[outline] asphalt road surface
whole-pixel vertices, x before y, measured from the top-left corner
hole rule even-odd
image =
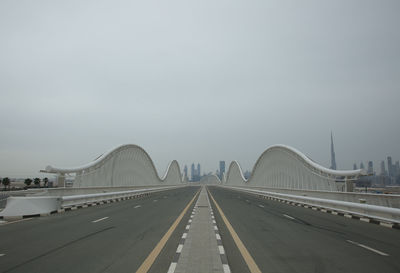
[[[0,272],[62,272],[136,272],[185,208],[195,196],[200,188],[192,186],[152,194],[147,197],[81,209],[65,213],[25,220],[4,225],[0,223]],[[210,192],[261,272],[353,272],[400,272],[400,231],[356,220],[268,200],[258,198],[250,194],[209,186]],[[233,273],[242,273],[251,272],[248,266],[248,261],[237,246],[218,209],[210,198],[230,268]],[[175,229],[150,268],[149,273],[167,272],[194,204],[194,202]]]
[[[302,272],[376,272],[400,272],[400,231],[377,225],[326,213],[269,200],[261,199],[250,194],[214,187],[209,187],[211,193],[236,232],[262,272]],[[217,210],[214,205],[214,210],[229,264],[232,272],[242,273],[249,272],[243,259],[237,249]]]
[[[152,194],[148,197],[91,207],[45,217],[36,218],[6,225],[0,225],[0,272],[32,272],[53,273],[72,272],[76,273],[103,272],[135,272],[160,240],[185,207],[195,195],[200,187],[186,187]],[[181,222],[157,259],[150,272],[167,272],[171,260],[174,254],[183,230],[189,216]]]

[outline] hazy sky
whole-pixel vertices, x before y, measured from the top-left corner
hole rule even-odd
[[[205,171],[215,171],[220,160],[238,160],[245,169],[251,169],[259,156],[268,146],[279,143],[293,146],[324,166],[330,165],[330,131],[334,133],[338,168],[351,169],[354,162],[373,160],[376,165],[389,154],[396,160],[400,160],[400,1],[376,0],[244,1],[231,0],[173,1],[59,1],[1,0],[0,8],[0,177],[34,175],[48,164],[56,166],[74,166],[91,161],[104,152],[120,144],[133,143],[142,146],[154,160],[159,172],[163,173],[170,160],[177,159],[181,166],[199,161]]]

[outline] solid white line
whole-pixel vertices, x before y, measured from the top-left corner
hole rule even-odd
[[[295,220],[295,218],[285,214],[283,214],[283,216],[292,220]]]
[[[134,209],[142,207],[140,206],[142,205],[138,205],[134,207]]]
[[[389,256],[389,254],[382,252],[378,250],[372,248],[368,246],[349,240],[345,240],[350,243],[361,247],[376,253],[383,256]]]
[[[260,203],[259,207],[264,208],[264,205],[261,205]]]
[[[174,273],[175,269],[176,269],[177,263],[173,262],[173,264],[172,262],[169,268],[167,273]]]
[[[216,234],[216,238],[217,240],[221,240],[221,238],[219,234],[217,232]]]
[[[25,221],[31,220],[34,218],[25,218],[23,219],[18,220],[14,221],[10,221],[10,222],[5,221],[5,223],[2,223],[1,226],[12,224]]]
[[[108,217],[105,217],[92,221],[92,223],[96,223],[104,220],[110,218]]]
[[[218,246],[220,254],[225,254],[224,247],[220,245]]]
[[[187,233],[183,233],[182,238],[185,239],[187,238]]]
[[[230,273],[231,272],[230,269],[229,265],[225,264],[223,264],[223,267],[224,273]]]
[[[182,251],[183,245],[181,244],[179,244],[177,249],[176,252],[177,253],[181,253]]]

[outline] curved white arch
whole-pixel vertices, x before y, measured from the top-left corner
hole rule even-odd
[[[78,167],[66,168],[47,166],[44,171],[48,173],[55,173],[63,175],[68,174],[75,173],[76,177],[73,187],[105,187],[109,186],[113,187],[130,186],[159,185],[161,183],[168,185],[175,185],[183,182],[178,162],[174,160],[170,163],[163,177],[160,178],[157,172],[153,161],[146,151],[139,146],[132,144],[128,144],[119,146],[105,153],[92,162]]]
[[[204,175],[200,180],[199,183],[204,184],[213,185],[217,185],[222,184],[221,180],[214,174]]]
[[[324,190],[333,191],[342,190],[338,187],[343,187],[343,184],[337,183],[357,179],[359,176],[366,175],[366,171],[361,169],[357,170],[332,170],[324,167],[316,163],[296,149],[285,145],[273,145],[268,148],[261,154],[253,168],[250,178],[247,180],[245,179],[241,168],[238,162],[234,161],[230,164],[226,178],[225,184],[234,185],[244,185],[257,187],[285,188],[311,190]]]

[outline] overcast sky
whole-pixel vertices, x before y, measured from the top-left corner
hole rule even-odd
[[[171,160],[177,159],[182,167],[199,161],[205,171],[216,171],[219,160],[238,160],[245,169],[251,169],[257,159],[268,146],[279,143],[293,146],[324,166],[330,166],[330,132],[333,130],[338,168],[351,169],[354,162],[373,160],[376,165],[390,154],[395,161],[400,159],[400,1],[377,0],[243,1],[231,0],[173,1],[133,1],[129,0],[97,1],[31,1],[1,0],[0,8],[0,176],[24,177],[36,174],[47,165],[68,167],[88,163],[104,152],[120,144],[131,143],[141,146],[149,153],[161,174]]]

